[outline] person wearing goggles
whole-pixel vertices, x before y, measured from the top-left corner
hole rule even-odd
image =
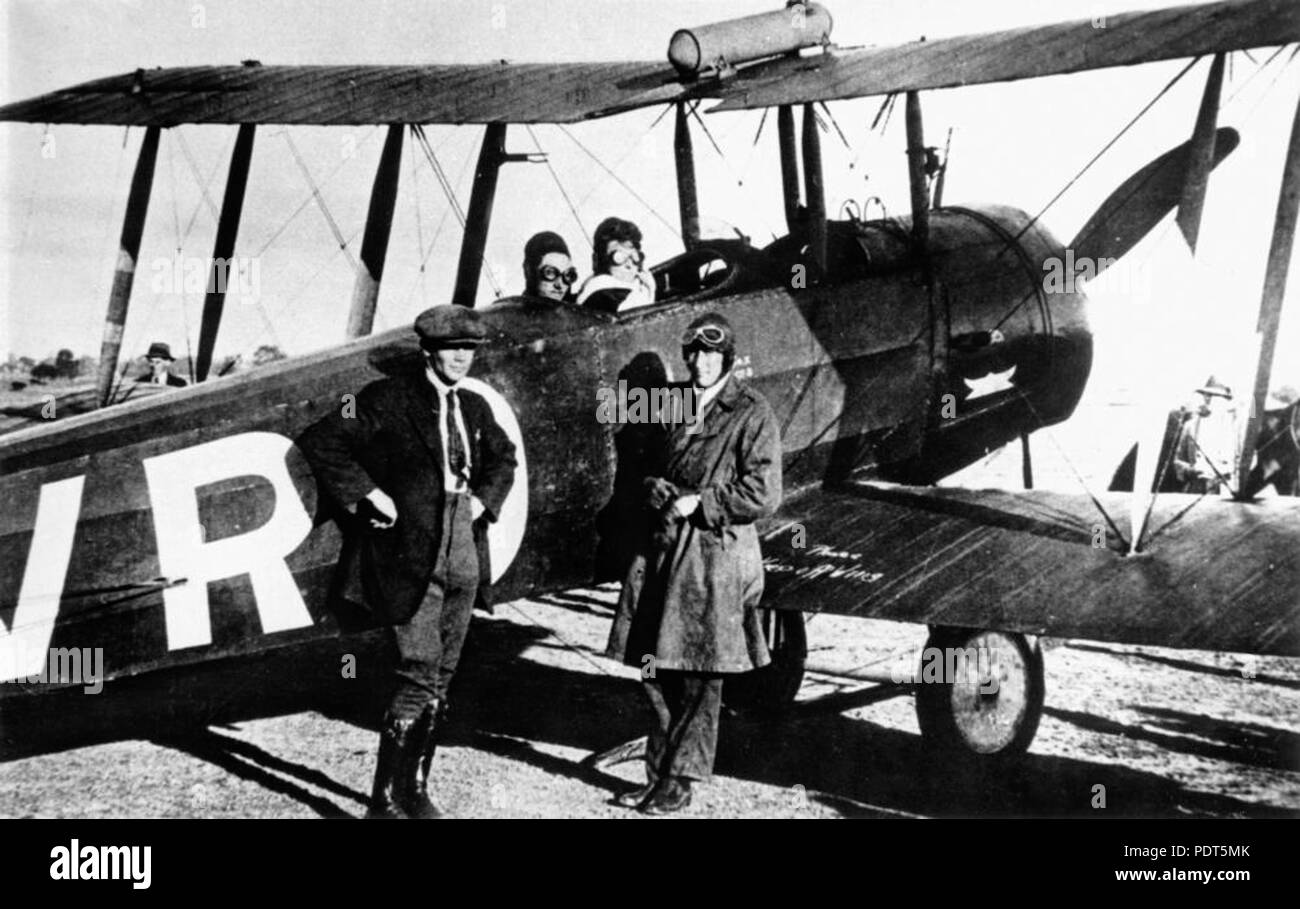
[[[598,225],[593,240],[593,273],[583,284],[578,293],[577,304],[612,314],[650,305],[655,301],[655,287],[653,278],[644,268],[644,254],[641,249],[642,234],[634,223],[610,216]]]
[[[765,584],[756,521],[777,511],[782,493],[780,428],[769,404],[760,393],[733,375],[736,356],[734,331],[725,318],[712,312],[695,320],[681,337],[682,353],[691,378],[680,389],[695,400],[690,421],[668,422],[661,436],[649,445],[644,464],[643,502],[650,519],[624,580],[606,654],[642,671],[641,685],[654,714],[646,746],[646,785],[616,795],[615,803],[654,815],[676,813],[691,804],[692,784],[710,779],[716,752],[723,680],[730,674],[745,672],[770,664],[770,656],[756,610]]]
[[[523,268],[525,283],[524,297],[534,306],[544,307],[573,302],[572,286],[577,282],[578,274],[572,263],[568,247],[562,237],[552,231],[543,231],[530,238],[525,245]]]

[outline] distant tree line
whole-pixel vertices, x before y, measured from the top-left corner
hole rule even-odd
[[[40,383],[57,380],[88,379],[95,377],[98,369],[98,358],[89,355],[77,357],[71,349],[63,348],[54,355],[39,361],[29,356],[19,356],[11,353],[0,368],[5,380],[20,387],[27,382]],[[247,361],[240,355],[219,360],[214,373],[220,375],[229,374],[246,368],[259,366],[286,358],[286,354],[277,345],[261,345]],[[137,359],[123,361],[121,368],[124,374],[132,378],[147,374],[147,367],[141,367]],[[190,377],[190,357],[177,358],[173,366],[173,373],[186,378]]]
[[[38,361],[28,356],[17,356],[11,353],[3,368],[8,378],[16,380],[28,379],[34,382],[42,382],[60,379],[73,379],[94,376],[98,366],[97,358],[89,356],[77,357],[70,349],[65,348],[59,350],[55,356]]]

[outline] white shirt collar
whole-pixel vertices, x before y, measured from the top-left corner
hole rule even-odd
[[[451,390],[456,389],[459,385],[450,385],[443,380],[438,375],[435,369],[430,365],[426,364],[426,376],[439,395],[440,399],[445,399],[447,394]]]

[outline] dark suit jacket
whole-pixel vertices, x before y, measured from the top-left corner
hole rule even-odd
[[[170,387],[188,387],[188,381],[168,372],[167,377],[166,385]],[[151,384],[151,373],[146,373],[135,381],[139,383],[144,384]]]
[[[363,604],[389,623],[405,622],[417,610],[428,586],[441,536],[444,496],[439,397],[422,372],[379,380],[365,387],[357,397],[354,415],[343,409],[311,426],[298,440],[321,486],[340,504],[349,509],[377,486],[392,498],[398,511],[397,524],[386,530],[373,529],[366,521],[348,521],[360,539],[355,547],[360,564],[340,566],[346,572],[358,571]],[[484,517],[474,526],[480,561],[480,589],[486,596],[490,579],[485,532],[486,522],[496,520],[512,485],[516,463],[514,445],[492,416],[489,404],[480,396],[461,387],[458,394],[470,448],[471,465],[470,490],[487,508]]]

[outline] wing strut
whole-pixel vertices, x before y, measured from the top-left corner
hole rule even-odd
[[[401,124],[390,124],[374,180],[351,305],[345,336],[350,339],[368,335],[372,331],[379,290],[385,263],[400,178],[400,164],[405,126]]]
[[[692,140],[690,133],[686,102],[678,101],[676,106],[674,145],[679,208],[682,238],[686,250],[692,250],[700,242],[700,223]]]
[[[146,131],[133,175],[126,208],[118,255],[106,318],[97,379],[97,400],[100,407],[108,406],[120,352],[123,333],[151,191],[161,128],[151,125]]]
[[[1298,102],[1283,172],[1257,327],[1260,343],[1251,410],[1238,466],[1237,488],[1244,494],[1255,454],[1274,357],[1282,307],[1300,204],[1300,100]]]
[[[928,246],[929,214],[929,192],[928,179],[925,172],[926,154],[924,143],[922,113],[918,91],[908,91],[906,95],[906,122],[908,163],[913,222],[913,238],[916,248],[924,253]]]
[[[793,108],[787,104],[778,108],[778,138],[779,144],[784,207],[788,231],[793,234],[802,228],[801,200]]]
[[[220,326],[228,281],[231,277],[231,261],[239,227],[255,135],[256,126],[249,123],[240,125],[232,154],[225,193],[219,218],[201,324],[195,376],[197,382],[205,381],[211,365],[216,338]]]
[[[1219,52],[1212,60],[1192,136],[1185,145],[1185,160],[1180,199],[1175,220],[1192,256],[1195,256],[1208,182],[1219,152],[1229,153],[1235,145],[1235,139],[1229,130],[1224,130],[1225,149],[1219,147],[1217,122],[1224,72],[1225,55]],[[1174,458],[1173,446],[1165,458],[1153,457],[1151,453],[1160,451],[1159,437],[1152,436],[1145,441],[1139,436],[1130,509],[1131,531],[1130,555],[1142,550],[1143,541],[1161,484]],[[1153,427],[1164,423],[1153,422]]]
[[[528,154],[510,154],[505,151],[506,123],[489,123],[486,128],[475,175],[465,227],[452,303],[473,308],[476,298],[480,274],[485,264],[484,255],[500,168],[504,163],[541,161],[545,158]],[[489,268],[488,277],[498,298],[502,293]]]
[[[822,164],[819,127],[813,102],[803,105],[802,146],[804,172],[804,187],[807,205],[807,220],[809,252],[817,270],[816,280],[820,281],[825,274],[827,265],[827,227],[824,182]]]
[[[1030,441],[1030,434],[1026,432],[1021,434],[1022,466],[1022,480],[1024,489],[1029,490],[1034,488],[1031,450]]]

